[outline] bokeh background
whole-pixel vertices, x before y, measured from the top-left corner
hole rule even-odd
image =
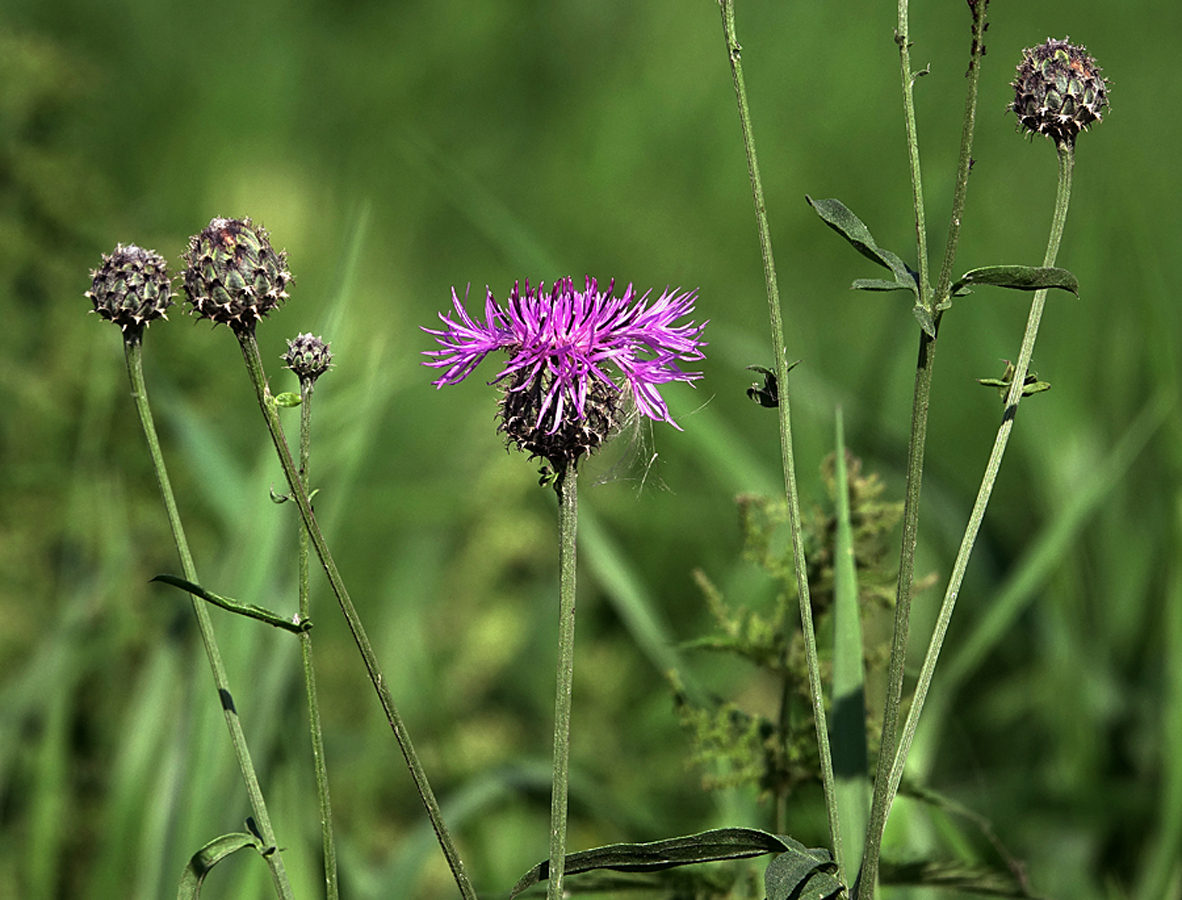
[[[267,226],[297,275],[289,304],[258,329],[275,390],[295,389],[278,361],[285,339],[308,330],[330,339],[338,364],[317,390],[313,469],[330,541],[481,893],[497,897],[545,854],[556,613],[556,506],[531,465],[494,434],[493,363],[463,385],[435,391],[419,355],[452,290],[505,294],[515,280],[591,275],[646,289],[698,288],[710,346],[700,383],[667,392],[682,432],[663,426],[583,490],[571,841],[574,848],[770,821],[749,791],[703,792],[663,674],[670,663],[718,696],[766,704],[769,691],[744,666],[679,648],[712,626],[691,573],[700,567],[737,603],[771,603],[771,586],[740,555],[735,494],[776,491],[779,461],[774,416],[746,400],[747,365],[770,362],[762,270],[718,7],[708,0],[418,0],[281,3],[44,0],[0,9],[0,897],[170,897],[187,856],[218,833],[241,830],[247,806],[185,598],[147,580],[179,569],[128,390],[118,331],[87,313],[88,272],[118,241],[156,248],[172,261],[213,216],[250,216]],[[1078,144],[1075,190],[1059,262],[1080,277],[1081,297],[1051,297],[1034,367],[1054,388],[1024,405],[949,637],[945,669],[914,759],[914,778],[978,812],[1047,897],[1182,897],[1182,557],[1180,545],[1179,311],[1168,273],[1180,260],[1176,42],[1182,23],[1177,3],[1040,0],[992,9],[970,192],[957,268],[1042,260],[1056,181],[1053,147],[1021,138],[1004,110],[1021,49],[1055,35],[1087,44],[1111,80],[1112,113]],[[841,405],[851,446],[900,498],[917,330],[902,296],[851,293],[852,278],[880,275],[815,218],[803,196],[840,197],[869,224],[881,244],[915,260],[891,3],[817,4],[739,0],[738,21],[787,320],[799,475],[806,505],[829,503],[818,476]],[[281,482],[233,338],[177,311],[146,334],[146,374],[201,579],[217,592],[293,610],[293,511],[267,498]],[[317,581],[315,636],[346,897],[448,897],[452,889],[387,726],[327,590]],[[933,400],[919,567],[940,580],[921,597],[913,637],[916,665],[999,420],[997,394],[974,383],[1016,355],[1029,297],[982,288],[944,317]],[[298,896],[318,896],[318,834],[294,640],[215,610],[215,624]],[[970,21],[964,4],[915,2],[912,11],[918,114],[934,253],[942,246],[960,129]],[[998,862],[979,827],[900,801],[888,837],[894,858]],[[206,897],[269,897],[267,869],[241,853],[210,876]],[[814,846],[826,840],[815,795],[794,805],[791,833]]]

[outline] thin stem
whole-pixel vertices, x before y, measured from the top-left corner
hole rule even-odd
[[[966,198],[968,183],[973,161],[972,156],[981,61],[984,52],[987,0],[971,0],[970,5],[973,16],[973,40],[968,69],[966,73],[967,90],[956,181],[944,257],[935,294],[937,307],[942,309],[948,298]]]
[[[923,197],[913,97],[914,76],[910,72],[908,0],[899,0],[896,40],[899,46],[909,160],[911,167],[917,232],[922,303],[932,316],[934,334],[921,330],[913,397],[901,549],[891,653],[889,662],[881,742],[862,866],[854,891],[858,900],[874,897],[883,835],[894,792],[888,778],[881,777],[896,757],[898,725],[904,683],[927,428],[938,330],[943,311],[947,306],[971,166],[981,56],[984,52],[985,0],[969,2],[973,17],[973,39],[967,76],[966,100],[955,189],[943,262],[934,296],[929,295]]]
[[[574,465],[568,465],[559,478],[560,540],[560,579],[559,634],[554,734],[549,873],[547,894],[548,900],[559,900],[563,894],[564,863],[566,852],[569,771],[569,752],[574,654],[576,576],[577,490],[577,473]]]
[[[307,493],[301,481],[279,421],[275,403],[267,384],[254,332],[236,332],[257,398],[293,497],[297,504],[303,521],[351,632],[386,715],[456,883],[464,900],[476,900],[476,894],[467,876],[428,780],[392,697],[361,621],[354,607],[318,524]]]
[[[237,760],[243,777],[258,833],[265,846],[263,855],[270,869],[277,894],[284,900],[290,900],[294,897],[276,841],[265,803],[235,705],[208,611],[203,600],[191,595],[192,605]],[[164,461],[148,399],[143,375],[141,334],[125,333],[124,346],[133,399],[143,427],[170,525],[186,579],[195,583],[198,579]]]
[[[732,73],[755,207],[768,298],[770,331],[774,349],[774,362],[779,398],[779,415],[781,454],[797,584],[798,604],[809,674],[810,696],[816,731],[831,841],[839,864],[843,857],[833,769],[824,704],[824,696],[812,617],[794,461],[787,360],[777,281],[768,220],[755,148],[752,124],[741,65],[741,49],[735,33],[733,0],[720,0],[725,42]],[[788,641],[785,633],[783,650],[786,661]],[[786,613],[783,620],[786,629],[788,618]],[[790,690],[786,681],[783,692]]]
[[[930,313],[934,313],[928,274],[928,261],[925,208],[913,92],[915,76],[911,68],[908,11],[908,0],[898,0],[898,21],[895,36],[899,51],[909,168],[911,177],[917,248],[917,261],[922,304]]]
[[[299,637],[309,715],[309,725],[317,790],[322,839],[324,872],[327,900],[335,900],[339,897],[337,865],[327,767],[317,694],[317,689],[310,631],[302,631]],[[300,377],[301,405],[299,452],[299,476],[304,489],[308,491],[309,479],[311,404],[316,379]],[[302,622],[310,617],[309,569],[309,539],[307,526],[300,524],[298,541],[299,614]]]
[[[899,747],[893,759],[889,780],[888,803],[893,799],[903,774],[907,757],[930,686],[939,655],[971,555],[1014,424],[1048,292],[1044,288],[1034,295],[1014,375],[997,435],[959,550],[919,678]],[[1058,146],[1059,175],[1053,220],[1043,266],[1054,266],[1064,228],[1070,199],[1073,164],[1073,146],[1065,143]]]

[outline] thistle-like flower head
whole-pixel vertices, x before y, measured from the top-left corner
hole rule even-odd
[[[94,305],[94,312],[120,326],[126,337],[138,338],[149,323],[158,318],[166,318],[166,308],[172,304],[172,286],[165,259],[158,253],[132,245],[118,244],[111,255],[104,254],[99,268],[92,271],[92,288],[84,294]]]
[[[253,225],[249,217],[241,220],[214,218],[202,232],[190,238],[188,251],[182,256],[187,267],[184,278],[184,290],[198,317],[226,324],[236,331],[253,331],[258,322],[287,298],[286,287],[293,277],[287,269],[285,253],[273,250],[266,229]]]
[[[632,409],[641,415],[675,425],[658,387],[673,381],[694,382],[701,374],[681,370],[680,363],[703,359],[701,335],[705,323],[675,323],[692,314],[697,291],[666,291],[652,302],[648,292],[639,298],[630,284],[621,298],[612,297],[614,282],[603,293],[591,277],[579,291],[569,277],[555,283],[551,290],[515,285],[503,308],[488,290],[483,323],[469,315],[453,289],[453,306],[458,322],[441,312],[444,330],[423,329],[435,336],[442,349],[424,352],[431,359],[424,364],[444,371],[433,384],[438,387],[463,381],[491,351],[506,351],[510,359],[492,382],[504,382],[499,431],[531,457],[544,457],[558,468],[575,463],[613,434]]]
[[[283,356],[285,367],[293,371],[301,380],[314,382],[330,368],[332,363],[332,355],[329,344],[321,338],[308,333],[301,333],[294,339],[288,340],[288,350]]]
[[[1048,39],[1045,43],[1025,50],[1014,81],[1015,97],[1009,108],[1017,114],[1020,128],[1049,137],[1057,144],[1073,145],[1078,134],[1094,122],[1099,122],[1106,107],[1108,82],[1100,75],[1101,69],[1082,45],[1072,45],[1066,40]]]

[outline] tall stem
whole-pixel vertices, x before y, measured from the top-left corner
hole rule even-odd
[[[904,682],[925,449],[937,336],[942,313],[950,304],[949,294],[971,167],[980,62],[984,52],[985,0],[969,2],[973,17],[973,39],[967,76],[968,83],[955,189],[944,256],[935,293],[931,294],[926,273],[928,269],[922,184],[913,97],[914,77],[910,69],[908,0],[899,0],[896,40],[899,47],[907,142],[913,186],[922,305],[932,318],[933,333],[921,330],[913,397],[901,549],[891,653],[888,668],[881,743],[862,865],[855,889],[857,900],[874,897],[883,835],[894,792],[884,775],[895,759],[898,742],[898,725]]]
[[[725,42],[736,96],[756,214],[757,226],[763,261],[768,300],[770,333],[773,344],[774,364],[778,389],[781,454],[797,585],[798,603],[809,675],[810,697],[816,730],[831,842],[839,865],[843,855],[837,808],[834,777],[815,634],[813,625],[794,461],[787,360],[779,295],[768,220],[757,159],[752,125],[741,64],[741,49],[736,36],[733,0],[720,0]],[[783,654],[787,656],[788,638],[785,632]],[[786,628],[789,617],[785,614],[783,621]],[[782,691],[787,692],[790,688],[786,682]],[[778,809],[783,806],[778,797]]]
[[[569,772],[569,753],[574,653],[576,583],[577,477],[575,465],[566,466],[559,478],[560,571],[559,634],[554,733],[548,900],[559,900],[563,893],[564,862],[566,853]]]
[[[257,398],[291,491],[318,556],[357,646],[420,797],[457,885],[464,900],[476,900],[476,894],[467,876],[428,780],[392,697],[361,621],[354,607],[315,517],[308,495],[300,479],[277,414],[276,405],[267,385],[262,363],[253,331],[236,332]]]
[[[893,757],[888,789],[888,805],[896,793],[904,771],[906,760],[930,686],[939,655],[967,567],[1015,421],[1048,292],[1045,288],[1034,295],[1013,379],[1005,403],[1005,408],[995,441],[953,568],[921,672],[898,750]],[[1054,266],[1064,228],[1070,199],[1073,164],[1073,146],[1065,143],[1058,146],[1059,177],[1052,226],[1043,266]]]
[[[310,630],[303,630],[299,636],[309,718],[309,725],[321,825],[326,900],[335,900],[339,897],[337,865],[327,767],[318,700]],[[315,379],[300,377],[301,409],[299,452],[299,476],[306,492],[309,485],[311,406]],[[310,619],[309,566],[309,536],[307,526],[300,524],[298,550],[299,614],[302,622]]]
[[[190,595],[202,642],[207,656],[234,750],[245,785],[259,835],[265,845],[263,855],[269,866],[277,894],[286,900],[294,897],[276,841],[265,803],[229,685],[227,674],[219,651],[208,610],[203,600]],[[142,366],[142,335],[127,333],[124,340],[125,355],[134,402],[141,421],[185,578],[190,582],[198,583],[198,578],[164,461],[148,399]]]

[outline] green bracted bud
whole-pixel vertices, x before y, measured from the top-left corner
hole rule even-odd
[[[154,251],[143,249],[135,245],[126,246],[119,244],[111,255],[104,254],[101,266],[92,272],[92,288],[83,294],[94,303],[94,312],[119,325],[126,336],[137,337],[141,335],[144,327],[157,318],[166,318],[165,310],[173,303],[171,278],[164,258]]]
[[[321,338],[305,332],[288,341],[288,349],[282,358],[286,367],[294,372],[300,380],[314,382],[332,366],[332,355],[329,344]]]
[[[252,332],[259,321],[287,298],[286,286],[293,278],[286,265],[286,253],[274,251],[270,243],[268,233],[260,226],[254,226],[248,217],[242,220],[215,218],[201,233],[190,238],[188,251],[182,256],[187,266],[184,278],[185,293],[199,318],[208,318],[216,324],[223,323],[240,332]]]
[[[1014,82],[1015,98],[1008,108],[1017,114],[1020,128],[1049,137],[1057,144],[1074,145],[1076,136],[1094,122],[1099,122],[1107,105],[1107,80],[1100,76],[1101,69],[1082,45],[1072,45],[1066,40],[1048,39],[1046,43],[1025,50]]]

